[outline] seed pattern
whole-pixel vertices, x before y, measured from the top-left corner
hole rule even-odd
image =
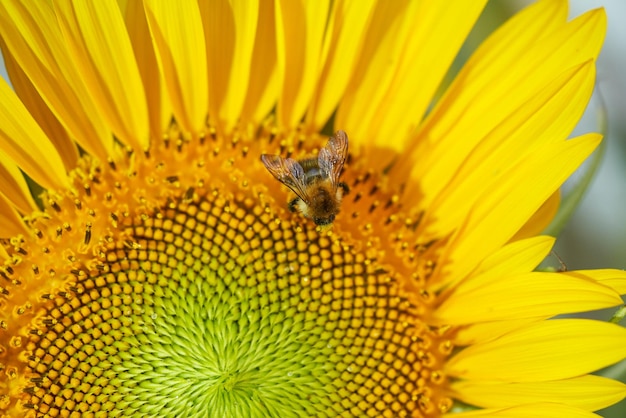
[[[152,213],[120,209],[111,212],[107,222],[123,239],[100,239],[98,262],[91,266],[75,261],[61,287],[46,295],[47,304],[35,317],[26,343],[28,384],[24,390],[24,406],[35,416],[123,416],[128,415],[152,417],[203,416],[237,417],[436,416],[450,408],[441,364],[451,350],[443,330],[426,326],[420,318],[426,303],[406,292],[395,271],[380,258],[380,253],[359,245],[337,225],[333,230],[322,230],[273,206],[271,199],[263,199],[263,190],[252,191],[248,184],[254,180],[238,175],[220,150],[213,157],[222,162],[223,180],[208,178],[189,183],[184,176],[162,175],[178,193],[169,194],[165,203]],[[365,175],[355,176],[353,204],[365,208],[357,220],[383,209],[393,213],[393,198],[383,196]],[[62,225],[58,237],[82,234],[82,245],[93,243],[95,226],[91,223],[80,231]],[[366,222],[362,232],[369,235],[379,226]],[[119,195],[113,193],[104,201],[119,205]],[[86,188],[90,197],[99,187],[100,181]],[[384,225],[407,222],[396,216]],[[345,216],[358,212],[348,202]],[[157,176],[144,178],[146,183],[160,183]],[[89,214],[89,206],[82,201],[80,210]],[[408,263],[415,259],[415,252],[408,252]],[[55,202],[62,214],[65,206]]]

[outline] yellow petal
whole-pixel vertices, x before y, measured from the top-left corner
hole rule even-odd
[[[429,210],[438,221],[433,228],[446,232],[456,228],[482,191],[492,189],[509,167],[527,156],[536,152],[538,147],[546,143],[564,139],[569,135],[585,108],[594,86],[595,78],[594,63],[590,61],[582,65],[572,68],[547,85],[531,99],[505,117],[499,125],[482,140],[465,160],[455,175],[446,186],[441,188],[439,196],[429,204]],[[457,151],[450,150],[449,155]]]
[[[13,164],[10,158],[0,149],[0,193],[4,195],[14,206],[14,207],[26,215],[38,209],[31,195],[29,188],[23,175],[17,165]]]
[[[5,238],[17,236],[21,234],[24,235],[28,234],[30,231],[22,221],[22,219],[14,208],[12,202],[8,201],[4,194],[0,194],[0,237]],[[0,253],[0,256],[6,256],[6,250]]]
[[[219,0],[207,2],[200,2],[200,11],[204,25],[207,53],[209,89],[210,93],[209,100],[210,113],[218,128],[229,132],[240,119],[241,111],[246,97],[251,70],[251,65],[257,27],[259,8],[259,1],[233,0]]]
[[[114,1],[89,1],[60,0],[54,3],[58,21],[64,36],[68,50],[91,96],[116,137],[125,143],[140,150],[148,149],[149,132],[146,98],[132,48],[124,23],[120,9]]]
[[[3,47],[3,56],[6,68],[10,78],[12,86],[18,96],[35,120],[58,151],[64,163],[66,171],[75,168],[79,155],[75,142],[71,140],[68,133],[44,101],[39,93],[28,78],[24,71],[15,61],[9,50]]]
[[[306,129],[310,132],[319,131],[326,123],[342,98],[353,73],[362,49],[367,26],[372,18],[375,2],[371,0],[341,0],[334,3],[324,42],[324,64],[307,116]]]
[[[536,152],[503,174],[499,183],[493,185],[492,190],[487,190],[476,200],[477,204],[471,211],[467,222],[459,231],[448,246],[449,256],[448,278],[452,281],[460,280],[480,261],[507,242],[597,146],[601,138],[596,134],[589,134],[574,139],[548,144],[538,148]]]
[[[602,10],[594,10],[565,24],[566,2],[543,1],[515,16],[480,47],[464,67],[453,84],[422,126],[417,136],[418,140],[432,141],[432,147],[419,150],[420,154],[407,155],[408,161],[415,160],[419,155],[420,163],[413,171],[413,176],[420,180],[426,200],[423,204],[428,205],[431,194],[436,195],[445,187],[453,173],[449,168],[458,166],[481,140],[506,118],[542,91],[549,81],[557,78],[565,70],[597,58],[606,31],[606,16]]]
[[[483,280],[490,278],[490,280],[498,280],[503,277],[510,277],[519,274],[525,274],[535,269],[545,258],[549,253],[554,243],[555,239],[548,236],[538,236],[510,243],[501,248],[484,260],[465,282],[470,281],[476,276],[481,276]],[[510,329],[507,324],[500,324],[498,320],[492,325],[497,328],[503,327],[506,331]],[[487,333],[487,337],[493,337],[494,331],[490,328],[481,326],[481,329],[488,328]],[[462,332],[465,336],[469,333],[466,327]],[[473,337],[462,337],[472,339],[484,337],[471,336]],[[483,333],[483,331],[472,330],[473,334],[477,332]],[[435,317],[430,319],[436,321]],[[447,293],[452,293],[453,289]],[[523,323],[528,322],[524,319]]]
[[[254,69],[250,75],[249,86],[241,116],[243,122],[256,122],[264,120],[267,115],[276,102],[278,93],[277,61],[275,22],[275,3],[271,0],[261,0],[259,6],[259,20],[255,40],[255,44],[250,68]]]
[[[208,112],[208,88],[206,46],[199,7],[197,2],[188,0],[175,2],[154,0],[144,2],[148,22],[157,54],[160,69],[164,76],[170,101],[172,106],[175,118],[186,132],[201,132],[206,125],[206,120]]]
[[[40,2],[37,7],[30,7],[18,1],[9,0],[0,2],[0,33],[17,64],[22,68],[47,105],[72,139],[79,143],[83,149],[105,162],[113,143],[113,139],[110,131],[84,84],[80,73],[71,60],[55,14],[49,2]]]
[[[550,224],[558,212],[561,200],[561,195],[560,190],[557,190],[533,215],[515,235],[512,239],[513,241],[538,235],[544,231]]]
[[[508,383],[498,382],[462,381],[452,383],[452,389],[462,402],[486,408],[500,408],[527,403],[544,402],[553,402],[572,406],[591,411],[602,409],[618,402],[626,397],[626,384],[614,380],[592,375],[586,375],[564,380],[540,382]]]
[[[404,4],[400,2],[380,2],[374,14],[374,20],[365,42],[365,48],[358,67],[365,69],[355,73],[338,112],[336,126],[347,131],[353,137],[384,148],[404,149],[410,130],[415,128],[432,102],[433,96],[484,5],[483,1],[464,2],[460,1],[444,2],[415,2]]]
[[[613,289],[598,284],[585,278],[580,278],[554,273],[532,272],[521,275],[501,276],[496,279],[490,274],[476,276],[457,285],[451,295],[437,308],[435,316],[440,322],[450,324],[467,324],[484,321],[511,320],[527,317],[551,316],[565,313],[590,311],[620,305],[623,301]],[[468,301],[471,301],[471,309],[468,309]]]
[[[583,375],[615,363],[626,357],[626,329],[614,324],[591,320],[579,319],[559,319],[545,321],[516,330],[495,340],[471,346],[463,350],[449,360],[446,366],[447,373],[451,376],[469,380],[483,380],[507,382],[524,382],[558,380]]]
[[[528,272],[534,270],[545,258],[550,252],[555,242],[555,238],[548,236],[536,236],[510,243],[498,250],[483,261],[478,268],[477,273],[488,273],[497,276],[519,274]]]
[[[278,73],[281,81],[281,91],[277,107],[277,120],[280,127],[292,127],[297,126],[311,100],[321,67],[322,49],[325,30],[325,23],[328,17],[329,0],[306,1],[300,0],[281,0],[277,3],[276,12]]]
[[[30,115],[27,110],[4,80],[3,78],[0,82],[0,147],[10,159],[32,178],[43,187],[52,189],[67,188],[70,184],[61,158],[44,133]]]
[[[226,96],[220,104],[219,109],[220,119],[226,119],[229,127],[233,127],[239,121],[244,102],[248,93],[248,88],[251,71],[251,65],[255,43],[260,6],[259,1],[241,0],[231,0],[232,10],[235,27],[235,36],[234,55],[228,76],[228,88]],[[217,37],[218,42],[222,42],[223,38]]]
[[[575,277],[583,277],[597,282],[616,290],[619,294],[626,294],[626,271],[610,269],[601,269],[597,270],[581,270],[564,272],[563,274]]]
[[[159,140],[163,138],[163,134],[170,125],[173,112],[166,90],[164,76],[159,70],[158,64],[143,4],[139,1],[130,1],[120,7],[123,11],[128,33],[136,59],[137,66],[143,83],[147,101],[151,140]]]
[[[525,318],[510,320],[483,322],[461,326],[454,337],[454,343],[458,346],[466,346],[479,343],[482,343],[496,339],[500,336],[517,329],[519,329],[533,323],[543,321],[550,317]]]
[[[403,40],[414,27],[417,20],[416,14],[419,7],[419,2],[390,1],[381,1],[376,4],[373,14],[372,20],[368,27],[360,58],[351,77],[351,81],[347,88],[337,111],[335,126],[348,132],[352,141],[373,144],[374,138],[368,134],[373,120],[380,108],[386,92],[393,81],[395,74],[394,70],[402,58],[404,51],[404,44]]]
[[[492,417],[496,418],[544,418],[548,417],[579,418],[601,418],[600,416],[591,412],[578,408],[556,403],[537,403],[520,405],[504,409],[485,409],[468,412],[442,415],[445,418],[488,418]]]

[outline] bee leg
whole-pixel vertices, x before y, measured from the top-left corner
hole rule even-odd
[[[350,190],[349,186],[345,183],[344,182],[340,182],[336,185],[339,187],[343,190],[343,194],[346,195],[348,194]]]
[[[288,209],[291,211],[289,212],[295,213],[297,210],[297,206],[299,200],[301,200],[297,197],[293,199],[288,203]]]

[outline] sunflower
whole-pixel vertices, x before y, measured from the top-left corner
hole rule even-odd
[[[606,26],[604,11],[596,9],[568,22],[566,1],[544,0],[520,12],[480,45],[441,96],[436,92],[483,7],[483,2],[287,1],[66,1],[38,2],[0,1],[0,43],[13,87],[0,84],[1,221],[0,372],[0,415],[10,417],[437,417],[473,408],[466,416],[587,416],[624,398],[626,387],[617,381],[589,374],[625,358],[626,330],[616,324],[561,316],[620,305],[626,289],[626,273],[614,270],[541,272],[534,269],[550,252],[555,239],[540,234],[553,218],[559,203],[558,188],[601,142],[598,133],[568,139],[593,90],[595,65]],[[308,188],[321,187],[335,206],[321,222],[307,213],[316,202]],[[264,154],[285,170],[274,178],[260,157]]]

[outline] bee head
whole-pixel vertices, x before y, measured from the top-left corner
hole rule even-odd
[[[331,224],[334,220],[335,219],[335,215],[333,214],[334,215],[330,215],[327,217],[314,217],[313,220],[316,225],[322,226]]]

